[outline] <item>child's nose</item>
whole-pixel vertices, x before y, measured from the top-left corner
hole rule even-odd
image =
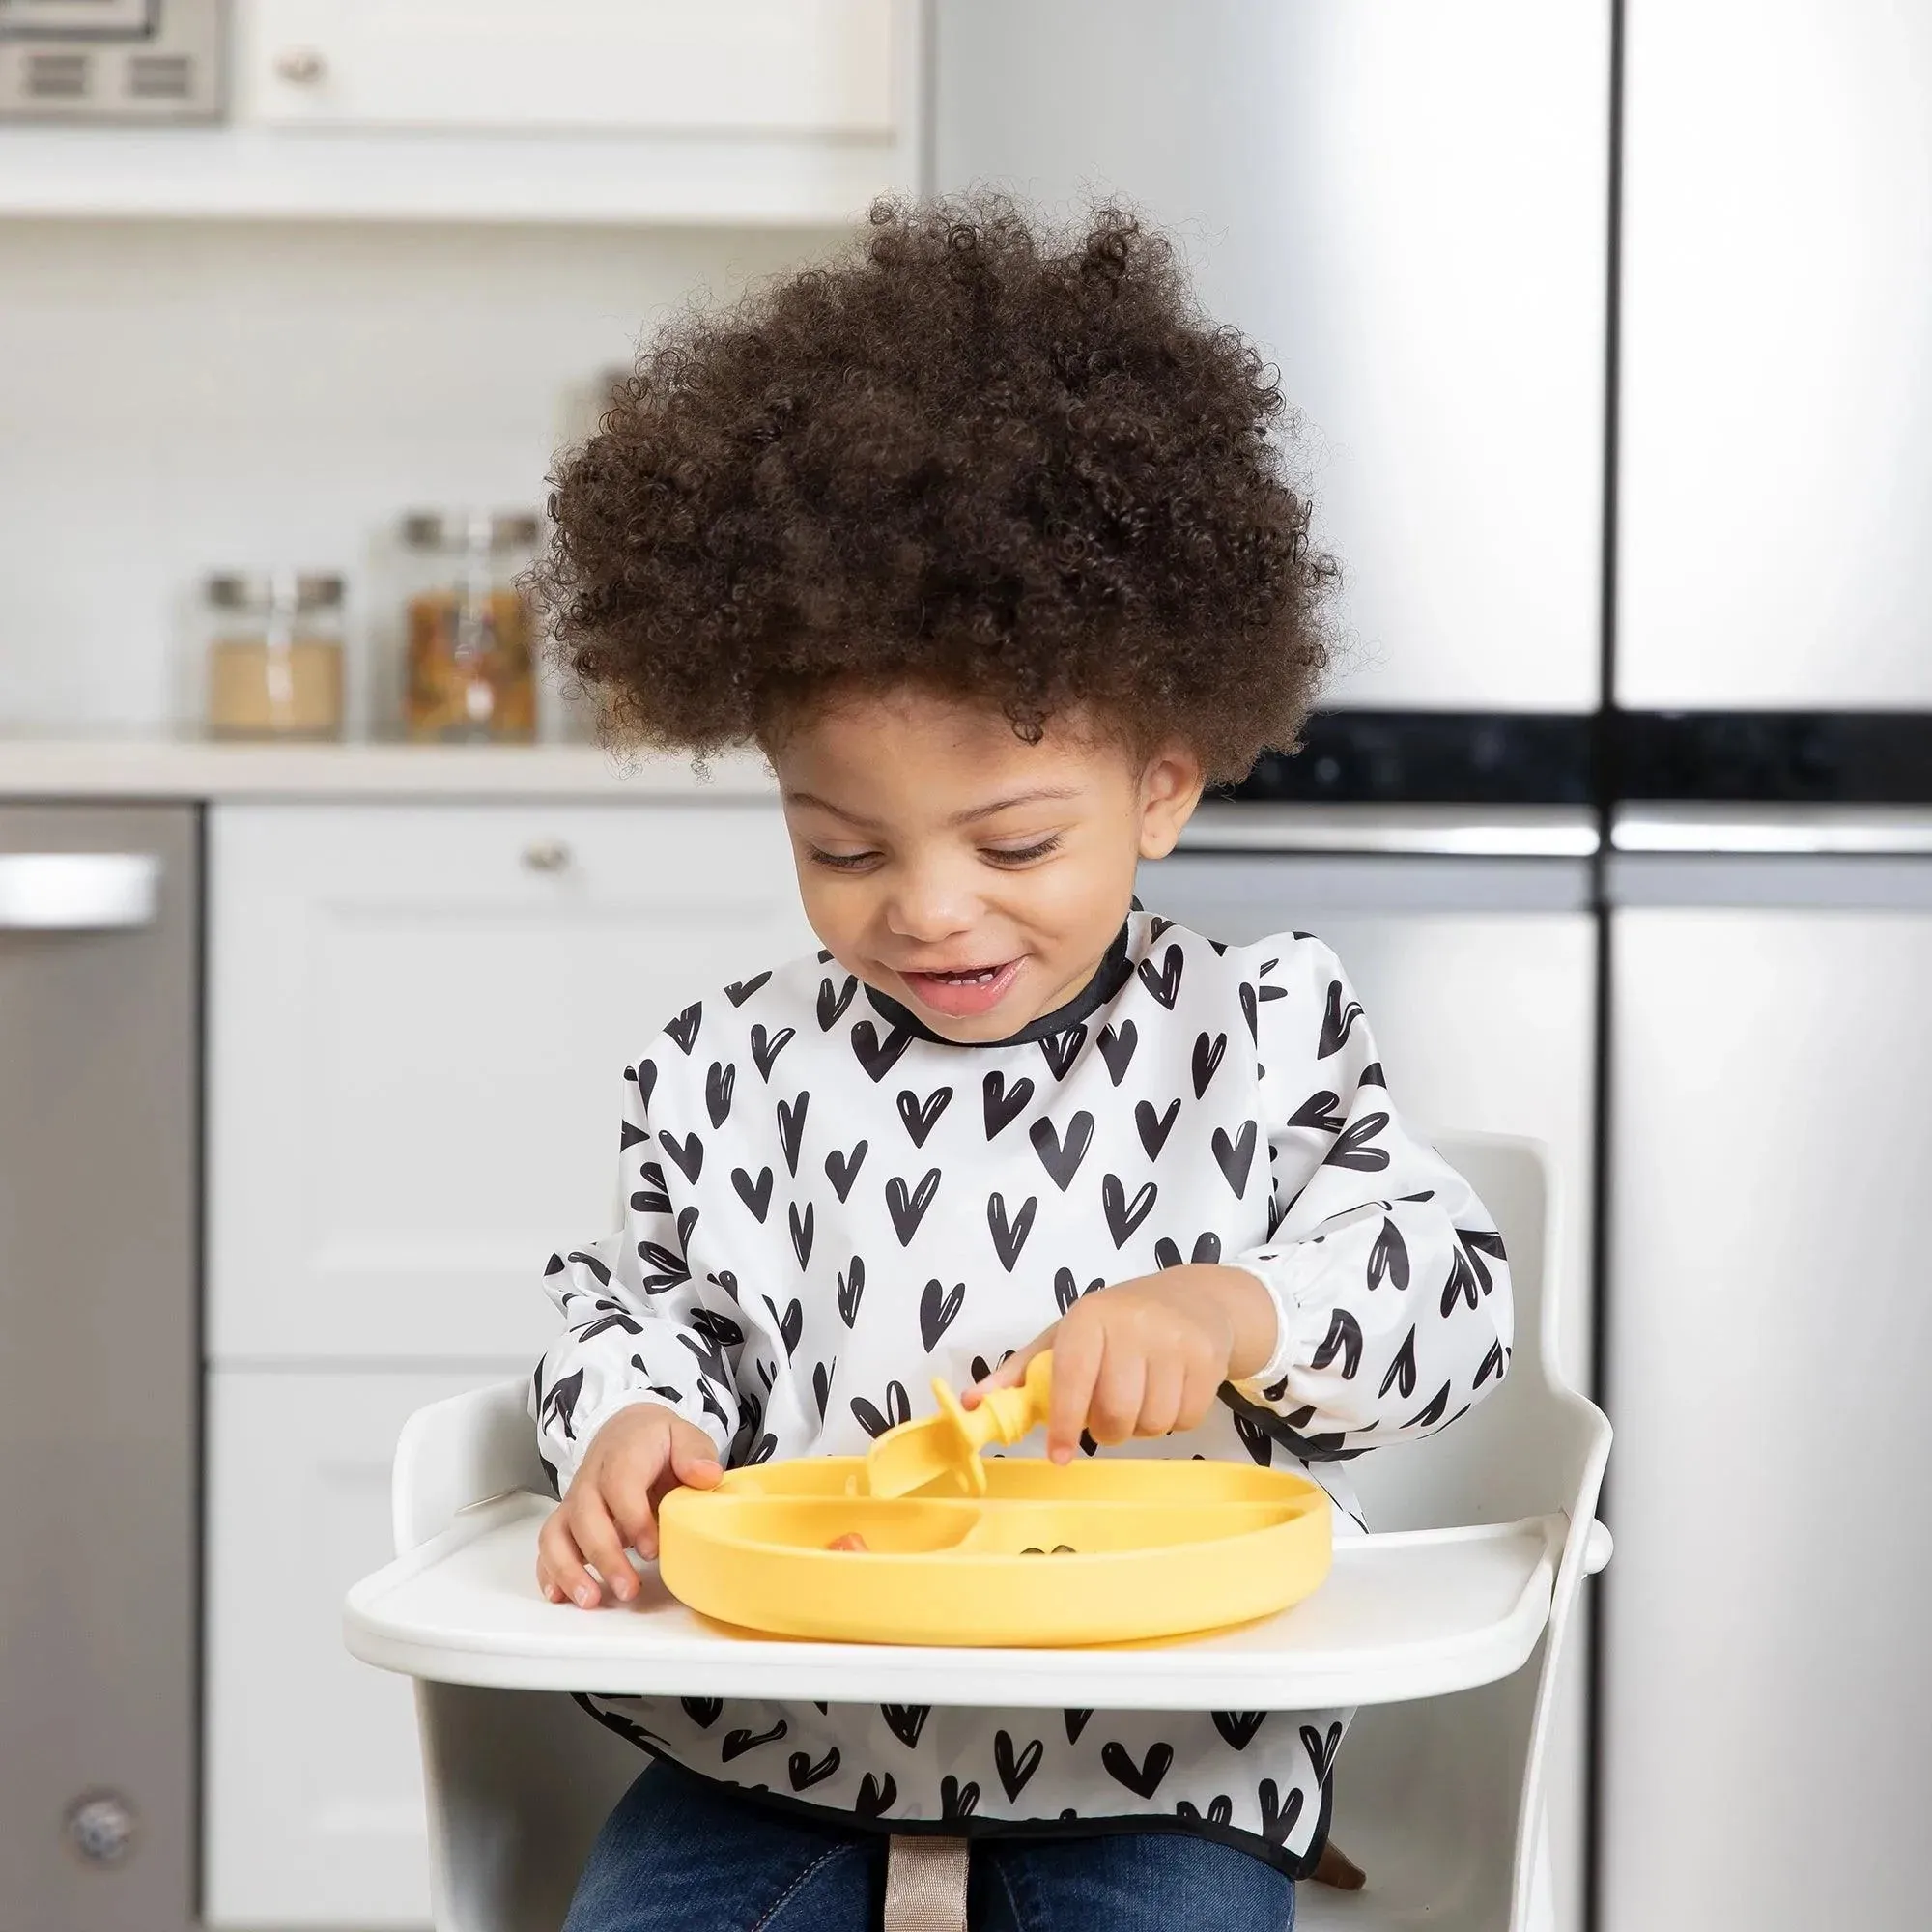
[[[978,897],[967,880],[947,867],[929,867],[912,870],[901,870],[891,883],[885,910],[887,923],[895,935],[926,944],[952,938],[973,927],[980,911]]]

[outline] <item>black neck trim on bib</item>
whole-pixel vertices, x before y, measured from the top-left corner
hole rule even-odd
[[[995,1048],[1025,1044],[1066,1032],[1117,996],[1131,978],[1134,968],[1127,956],[1128,925],[1124,922],[1094,975],[1082,990],[1054,1010],[1040,1016],[1011,1036],[989,1041],[954,1041],[931,1030],[907,1008],[868,985],[866,993],[874,1009],[895,1026],[910,1033],[919,1038],[953,1046]]]

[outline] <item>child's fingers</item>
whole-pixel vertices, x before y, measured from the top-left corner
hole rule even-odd
[[[570,1512],[570,1531],[585,1563],[593,1566],[613,1597],[624,1602],[637,1593],[637,1578],[624,1552],[624,1541],[598,1492],[576,1485],[567,1506]],[[573,1595],[582,1607],[594,1607],[599,1600],[594,1594],[588,1602],[575,1589]]]
[[[961,1394],[962,1406],[970,1409],[976,1406],[983,1394],[1017,1385],[1023,1378],[1027,1368],[1037,1355],[1051,1348],[1058,1325],[1057,1322],[1011,1355],[988,1375],[969,1385]]]
[[[1210,1370],[1197,1363],[1189,1366],[1184,1378],[1174,1427],[1178,1430],[1189,1430],[1200,1425],[1213,1408],[1218,1397],[1220,1382]]]
[[[655,1506],[658,1487],[653,1478],[639,1470],[628,1470],[607,1478],[602,1489],[603,1502],[621,1540],[647,1559],[655,1556],[656,1545]]]
[[[1103,1357],[1089,1407],[1087,1427],[1097,1443],[1116,1443],[1133,1436],[1140,1421],[1146,1390],[1148,1365],[1145,1355],[1137,1349],[1109,1349]]]
[[[595,1606],[601,1595],[595,1579],[589,1575],[569,1525],[565,1509],[560,1506],[547,1519],[539,1533],[539,1580],[555,1602],[567,1597],[585,1608]]]
[[[1068,1462],[1079,1445],[1080,1433],[1088,1424],[1091,1401],[1103,1359],[1104,1334],[1094,1323],[1063,1324],[1054,1348],[1054,1364],[1047,1432],[1048,1458],[1062,1463]]]
[[[722,1479],[723,1471],[715,1446],[704,1433],[689,1423],[679,1423],[673,1427],[671,1434],[669,1465],[678,1482],[691,1487],[712,1488]]]
[[[551,1603],[562,1603],[567,1592],[553,1578],[550,1567],[542,1553],[542,1546],[540,1537],[539,1551],[535,1566],[536,1578],[542,1595]]]
[[[1177,1355],[1152,1359],[1146,1364],[1145,1388],[1135,1433],[1143,1436],[1163,1436],[1173,1432],[1178,1426],[1186,1380],[1186,1366]]]
[[[639,1535],[632,1538],[632,1546],[645,1560],[656,1560],[660,1553],[658,1513],[666,1494],[675,1488],[685,1486],[706,1489],[717,1486],[724,1474],[711,1440],[690,1424],[674,1424],[668,1441],[663,1465],[648,1488],[647,1518]]]

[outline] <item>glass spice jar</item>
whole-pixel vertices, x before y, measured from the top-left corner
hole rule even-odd
[[[208,621],[204,722],[208,734],[218,738],[328,740],[341,737],[344,717],[343,579],[338,574],[277,572],[211,574],[202,586]]]
[[[536,683],[531,612],[514,579],[533,554],[539,528],[534,513],[420,512],[404,517],[399,531],[411,573],[403,618],[403,729],[412,740],[441,742],[529,742],[536,733]]]

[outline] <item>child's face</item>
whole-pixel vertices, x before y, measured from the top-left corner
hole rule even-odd
[[[775,754],[807,917],[838,964],[911,1009],[937,1035],[962,1042],[1003,1038],[1077,994],[1097,968],[1130,906],[1137,861],[1168,854],[1201,795],[1200,762],[1178,746],[1142,763],[1111,739],[1064,726],[1028,746],[1001,714],[917,689],[839,699],[791,726]]]

